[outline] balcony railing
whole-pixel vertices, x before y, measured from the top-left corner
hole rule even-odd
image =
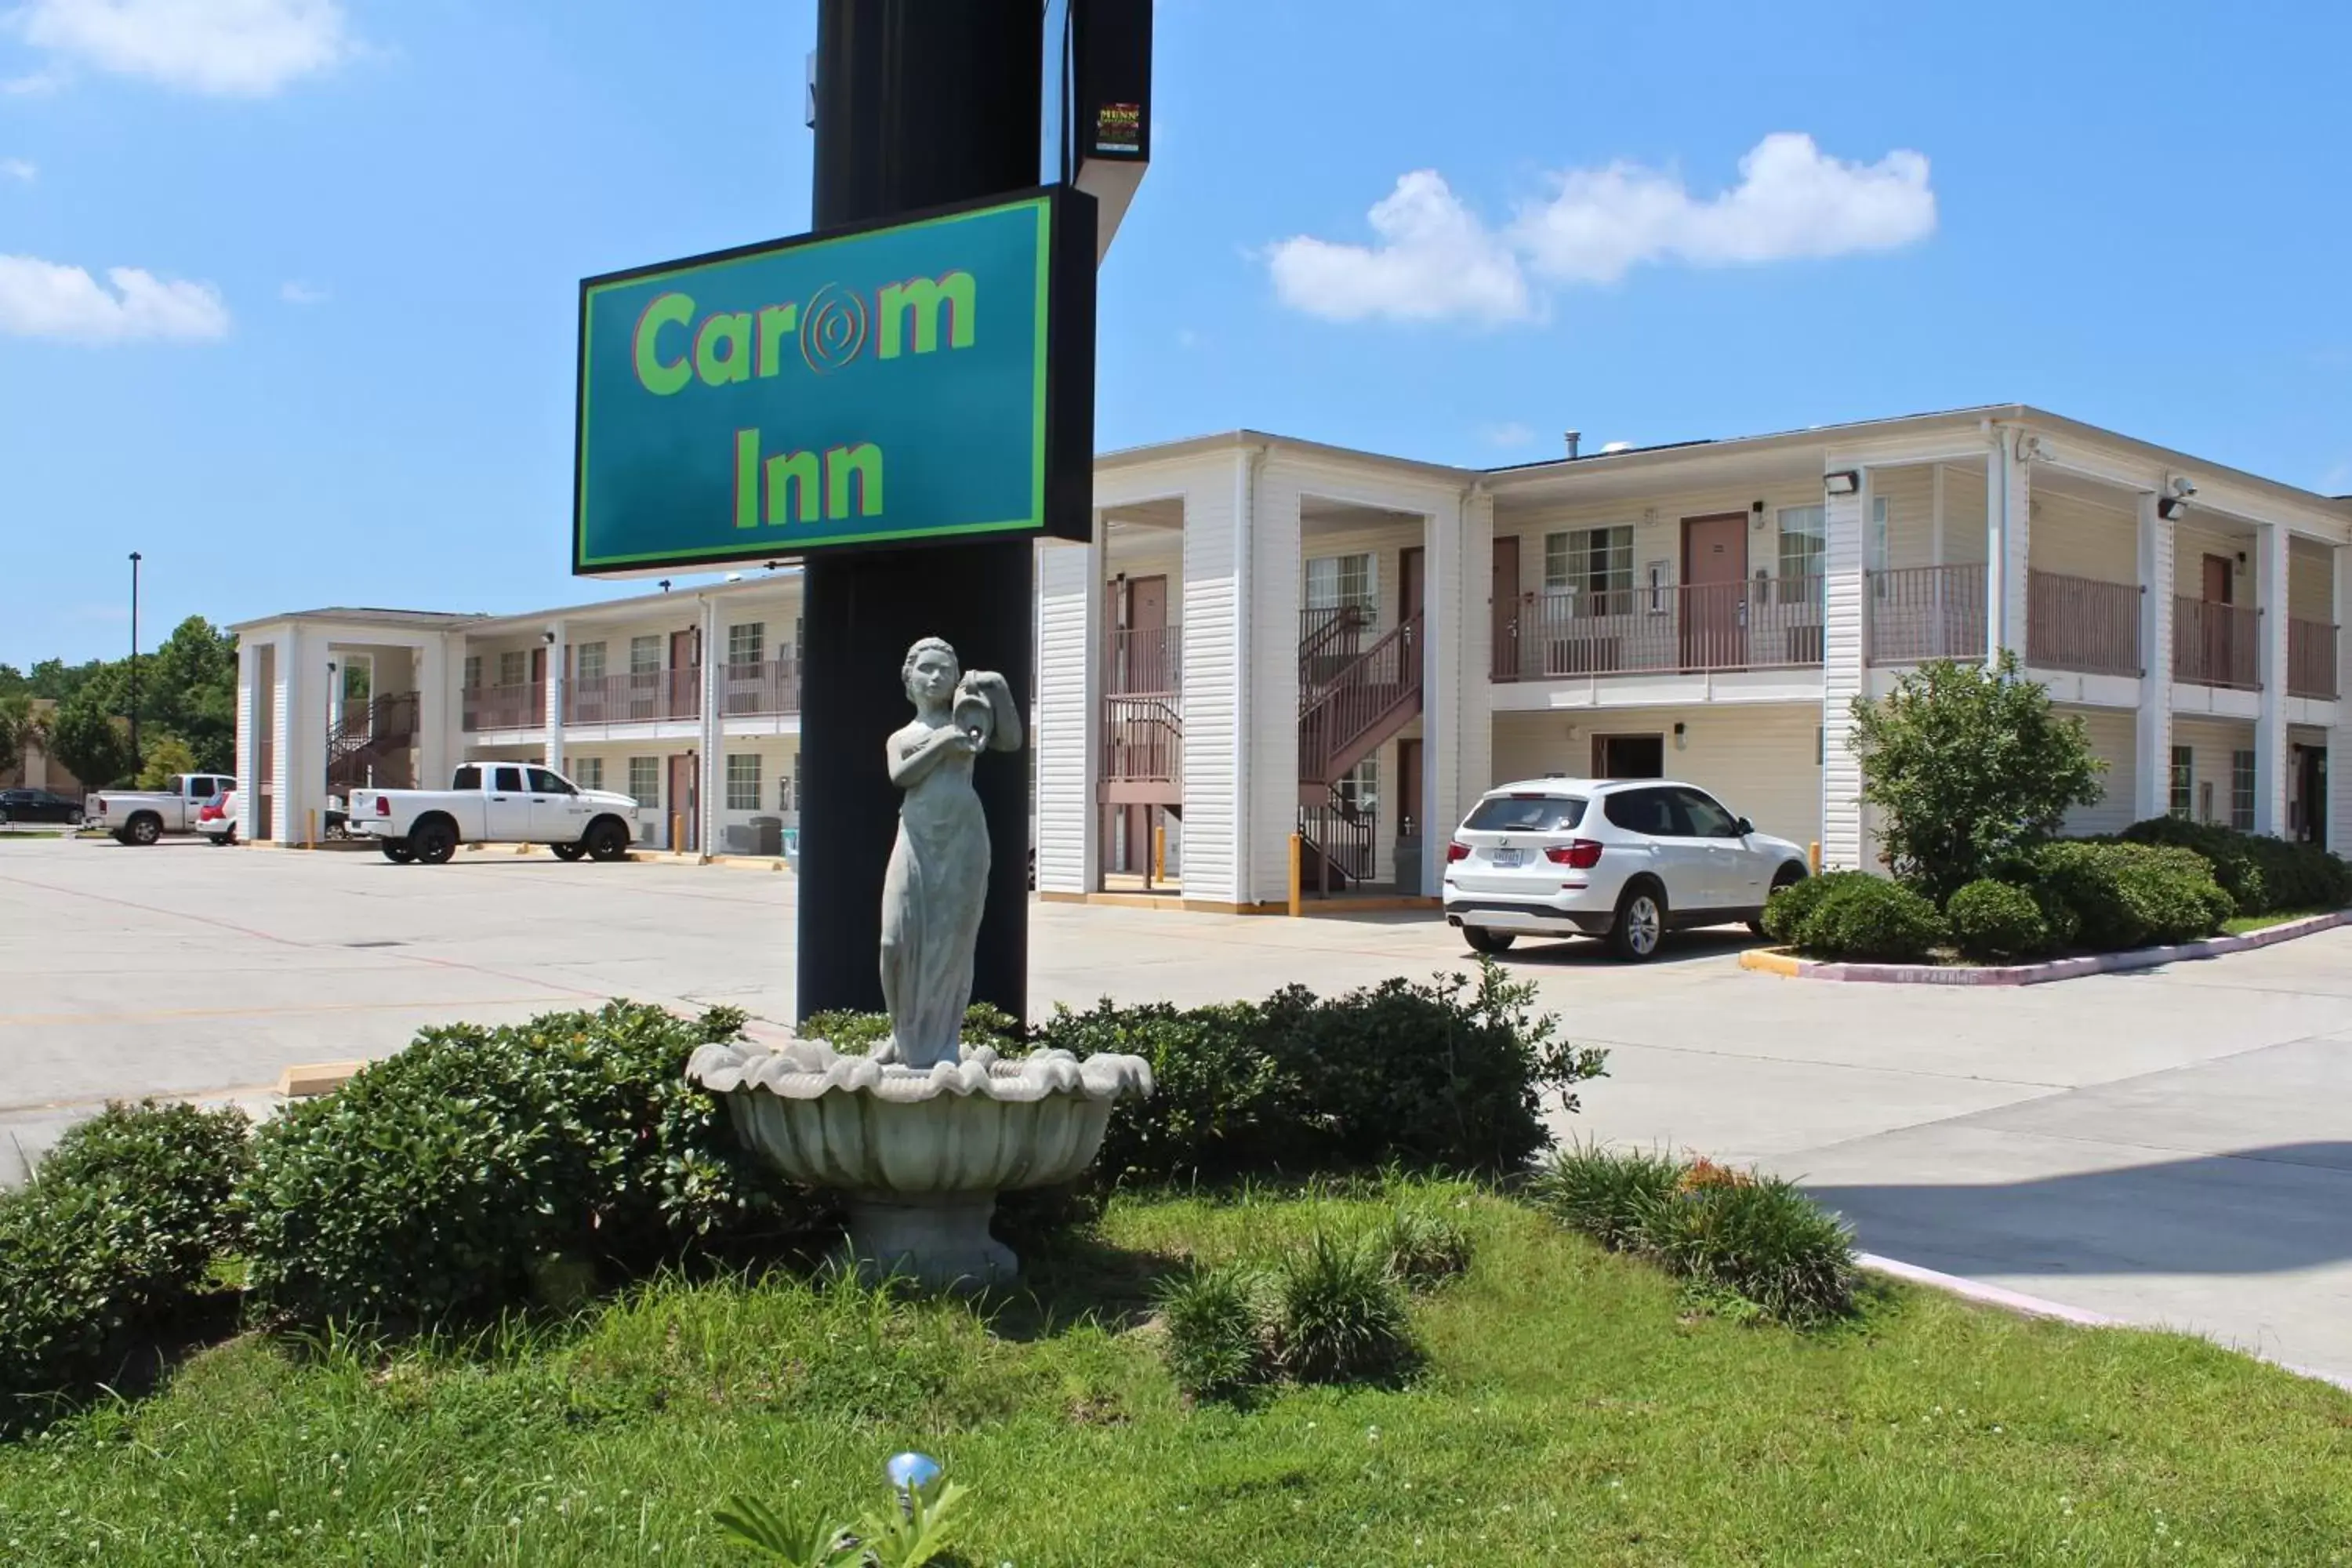
[[[2041,571],[2028,572],[2028,664],[2042,668],[2138,678],[2145,670],[2140,654],[2141,591],[2137,586]]]
[[[1369,607],[1352,604],[1336,606],[1303,608],[1300,613],[1299,678],[1302,692],[1310,692],[1321,687],[1333,674],[1353,662],[1362,653],[1373,618]]]
[[[2335,700],[2338,696],[2337,627],[2332,624],[2291,618],[2289,625],[2287,690],[2292,696]]]
[[[1526,594],[1495,606],[1493,678],[1498,681],[1538,680],[1576,676],[1635,672],[1698,672],[1813,667],[1822,662],[1822,579],[1786,577],[1766,581],[1580,592],[1557,590]]]
[[[700,711],[700,669],[688,668],[609,675],[571,681],[565,689],[564,716],[566,724],[621,723],[696,719]]]
[[[2177,595],[2175,605],[2173,673],[2176,681],[2251,690],[2260,689],[2260,616],[2256,609]]]
[[[1896,568],[1868,573],[1865,605],[1866,660],[1873,665],[1892,665],[1948,658],[1973,661],[1984,658],[1986,648],[1986,583],[1982,564]]]
[[[467,732],[541,729],[545,724],[546,690],[543,680],[467,689],[461,694],[461,728]]]
[[[795,660],[788,657],[761,662],[726,665],[719,671],[719,710],[725,716],[777,715],[798,713],[800,690]]]
[[[1181,686],[1181,626],[1172,625],[1160,627],[1114,629],[1109,635],[1104,690],[1110,696],[1177,692]]]
[[[1183,730],[1177,702],[1167,695],[1114,696],[1105,699],[1103,779],[1113,783],[1181,782]]]

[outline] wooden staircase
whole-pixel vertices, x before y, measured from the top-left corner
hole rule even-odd
[[[1389,633],[1360,649],[1361,619],[1347,614],[1313,627],[1302,638],[1298,769],[1303,880],[1326,892],[1341,891],[1372,879],[1376,855],[1374,817],[1341,797],[1339,781],[1423,711],[1423,616],[1417,610]]]
[[[399,756],[404,764],[396,771],[404,777],[409,773],[404,754],[415,744],[418,731],[418,693],[407,692],[379,695],[371,699],[363,714],[347,714],[330,732],[327,742],[327,787],[331,794],[369,786],[378,765]]]

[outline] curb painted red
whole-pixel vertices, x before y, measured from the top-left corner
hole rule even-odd
[[[2035,964],[1978,967],[1862,963],[1808,960],[1773,950],[1751,950],[1739,955],[1742,967],[1790,977],[1834,982],[1977,986],[2017,986],[2102,973],[2134,971],[2177,962],[2206,959],[2260,949],[2352,923],[2352,909],[2287,922],[2241,936],[2222,936],[2193,942],[2057,960]]]

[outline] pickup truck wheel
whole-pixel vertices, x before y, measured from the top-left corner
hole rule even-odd
[[[161,818],[151,813],[142,813],[133,816],[126,826],[127,837],[125,842],[141,847],[149,847],[157,843],[162,836]]]
[[[630,840],[627,826],[618,820],[607,817],[593,823],[583,841],[589,856],[601,864],[618,861],[627,857]]]
[[[551,846],[552,852],[559,859],[568,862],[577,862],[586,852],[585,847],[578,842],[554,844]]]
[[[452,858],[458,845],[455,829],[444,822],[428,822],[413,829],[408,838],[409,849],[419,863],[429,865],[445,864]]]
[[[415,858],[413,851],[405,840],[387,838],[381,841],[380,847],[384,858],[396,864],[409,864]]]

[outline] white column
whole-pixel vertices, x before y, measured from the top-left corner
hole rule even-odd
[[[1996,445],[1988,460],[1987,520],[1988,664],[1993,662],[2003,647],[2014,651],[2022,666],[2028,652],[2027,615],[2031,521],[2030,464],[2016,450],[2021,434],[2010,426],[1996,426]]]
[[[233,770],[239,784],[236,837],[248,845],[258,837],[260,795],[265,786],[260,769],[260,739],[271,694],[260,691],[261,646],[241,638],[238,646]]]
[[[1451,515],[1431,518],[1425,592],[1427,640],[1423,711],[1423,822],[1416,825],[1423,837],[1422,892],[1432,897],[1442,891],[1445,845],[1469,805],[1489,784],[1491,770],[1492,499],[1475,486],[1463,492]]]
[[[441,789],[448,786],[460,742],[453,668],[462,674],[462,653],[453,660],[449,645],[455,637],[462,651],[462,634],[433,634],[415,645],[417,703],[417,785],[425,789]]]
[[[1039,891],[1078,896],[1099,888],[1102,772],[1104,514],[1093,513],[1093,541],[1084,545],[1052,542],[1038,545],[1038,705],[1034,726],[1037,774],[1037,885]]]
[[[275,740],[274,837],[280,843],[299,844],[323,827],[314,816],[322,808],[326,720],[323,699],[327,647],[324,638],[296,626],[289,631],[278,645]]]
[[[1853,494],[1824,496],[1824,564],[1822,778],[1822,865],[1832,870],[1872,868],[1861,800],[1862,773],[1859,760],[1851,748],[1853,702],[1866,689],[1864,648],[1865,565],[1864,520],[1869,514],[1872,472],[1865,468]]]
[[[2174,525],[2160,516],[2155,491],[2137,495],[2137,579],[2142,590],[2140,629],[2143,669],[2137,714],[2134,820],[2143,820],[2164,815],[2169,808],[2175,545]]]
[[[563,728],[564,698],[567,683],[569,648],[565,641],[564,623],[561,618],[551,621],[545,629],[544,637],[546,647],[542,721],[545,728],[544,758],[546,766],[560,773],[564,769]]]
[[[2336,626],[2336,720],[2328,732],[2326,764],[2327,770],[2326,846],[2340,857],[2352,850],[2352,629],[2346,626],[2347,612],[2352,612],[2352,548],[2339,546],[2334,550],[2333,621]]]
[[[1303,569],[1300,490],[1297,481],[1276,463],[1257,465],[1243,535],[1248,563],[1245,613],[1251,619],[1245,689],[1243,771],[1247,805],[1239,902],[1272,903],[1287,899],[1287,844],[1298,820],[1298,644]]]
[[[1187,901],[1237,903],[1242,898],[1242,841],[1249,793],[1244,741],[1247,710],[1242,598],[1247,576],[1241,555],[1255,454],[1241,451],[1189,484],[1182,497],[1181,630],[1184,736],[1182,883]]]
[[[719,807],[725,791],[725,739],[721,703],[720,664],[726,650],[720,639],[718,602],[705,597],[700,605],[700,656],[699,724],[701,762],[698,805],[699,854],[706,857],[718,853],[722,847],[718,840]]]
[[[2287,531],[2279,523],[2264,523],[2256,528],[2256,584],[2261,690],[2254,745],[2256,755],[2255,832],[2281,836],[2287,830],[2286,730],[2289,616],[2288,594],[2289,544]]]

